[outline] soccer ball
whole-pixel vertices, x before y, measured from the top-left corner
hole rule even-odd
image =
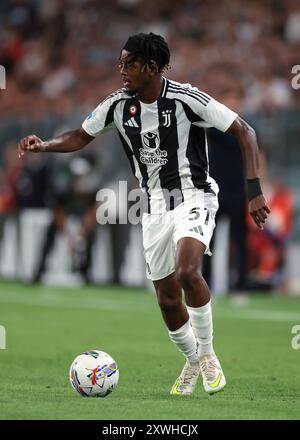
[[[71,365],[69,373],[69,378],[73,389],[83,396],[92,397],[104,397],[111,393],[118,383],[119,377],[119,371],[116,362],[110,355],[103,351],[95,350],[92,350],[85,352],[76,357]]]

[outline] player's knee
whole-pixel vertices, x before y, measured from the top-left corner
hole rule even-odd
[[[176,296],[172,296],[160,294],[158,296],[158,303],[161,310],[165,313],[171,313],[175,311],[180,307],[181,307],[182,301],[182,297]]]
[[[193,290],[196,286],[196,285],[201,279],[201,275],[200,275],[198,267],[196,267],[192,265],[187,266],[185,265],[179,265],[176,270],[176,275],[179,282],[184,290]]]

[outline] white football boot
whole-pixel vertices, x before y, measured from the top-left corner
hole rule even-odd
[[[188,395],[192,394],[196,385],[198,378],[201,373],[200,366],[199,362],[191,363],[187,361],[180,375],[175,382],[170,392],[171,395]]]
[[[213,394],[223,389],[226,384],[226,380],[219,361],[215,353],[210,355],[206,355],[200,358],[199,362],[202,375],[203,381],[204,390],[209,394]]]

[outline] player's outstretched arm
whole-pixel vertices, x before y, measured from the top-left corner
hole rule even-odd
[[[259,178],[259,151],[256,134],[253,128],[245,121],[238,116],[227,131],[228,133],[236,136],[239,142],[244,163],[247,181],[248,197],[248,204],[249,212],[257,226],[262,230],[270,210],[264,197],[261,190]]]
[[[61,153],[77,151],[81,149],[95,138],[87,133],[80,126],[80,128],[63,134],[52,139],[44,141],[35,135],[31,135],[27,136],[21,140],[18,144],[18,152],[19,158],[23,156],[26,151],[33,152],[63,152]]]

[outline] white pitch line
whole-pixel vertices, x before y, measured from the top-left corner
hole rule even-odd
[[[228,311],[223,310],[223,311],[216,309],[216,314],[221,316],[225,318],[242,319],[258,320],[269,321],[294,322],[300,322],[300,314],[292,312],[286,312],[263,310],[256,310],[254,309],[250,310],[236,311],[232,310]]]
[[[23,293],[19,294],[11,291],[9,294],[0,294],[0,303],[5,304],[11,304],[28,305],[44,307],[66,308],[104,310],[114,310],[112,311],[123,310],[139,313],[146,313],[154,311],[148,302],[136,304],[136,302],[132,308],[131,303],[125,304],[120,304],[117,299],[113,300],[106,299],[93,299],[89,298],[81,299],[73,298],[68,295],[68,299],[59,294],[43,293],[32,294],[28,293]],[[232,319],[246,319],[264,321],[275,321],[300,323],[300,313],[250,309],[234,309],[226,310],[222,307],[215,306],[212,313],[217,317]]]
[[[110,310],[126,310],[134,312],[139,312],[142,310],[135,310],[130,307],[130,304],[120,304],[115,300],[102,299],[96,300],[88,298],[83,300],[73,299],[71,297],[67,300],[63,297],[38,294],[31,294],[25,293],[21,295],[10,293],[8,295],[2,296],[0,294],[0,303],[5,304],[9,304],[28,305],[44,307],[66,308],[70,309],[74,308],[79,309]]]

